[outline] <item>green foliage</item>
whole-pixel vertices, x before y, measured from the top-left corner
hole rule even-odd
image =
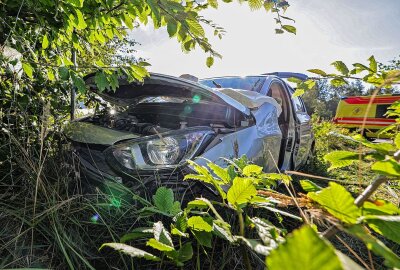
[[[367,216],[363,218],[367,220],[367,222],[369,227],[373,229],[374,231],[395,242],[399,244],[400,244],[400,216],[389,216],[385,215],[383,216]]]
[[[329,269],[343,269],[340,261],[336,255],[333,247],[328,243],[319,237],[317,233],[310,226],[306,226],[294,231],[292,235],[287,238],[285,243],[281,245],[268,256],[266,261],[268,268],[272,270],[279,269],[302,269],[305,267],[310,270]]]
[[[99,248],[102,249],[105,247],[109,247],[123,253],[132,257],[143,258],[154,261],[160,261],[160,258],[157,257],[149,253],[131,246],[125,244],[119,243],[105,243]]]
[[[328,187],[321,190],[322,191],[308,193],[308,197],[317,202],[331,214],[344,222],[353,224],[357,223],[357,219],[360,215],[360,209],[354,204],[354,200],[350,193],[342,186],[337,184],[333,182],[330,182]]]
[[[324,156],[325,161],[327,161],[331,163],[331,165],[328,170],[328,171],[333,169],[338,168],[344,167],[350,165],[358,160],[359,156],[358,154],[350,151],[334,151],[329,153]]]
[[[375,253],[385,258],[385,263],[388,267],[399,268],[400,266],[400,257],[391,250],[382,242],[370,234],[366,228],[358,225],[346,228],[347,232],[355,236],[361,240],[366,244],[367,248],[371,250]]]
[[[211,225],[203,218],[199,216],[193,216],[187,220],[187,223],[189,228],[195,231],[199,231],[210,232],[212,231],[212,225]]]
[[[388,160],[379,161],[375,162],[371,167],[371,169],[375,172],[379,174],[395,177],[400,177],[400,165],[395,160],[391,159],[386,159]]]
[[[162,187],[158,189],[155,195],[153,195],[153,200],[155,205],[159,210],[164,212],[169,213],[173,207],[174,201],[174,195],[172,189],[168,189],[164,187]]]
[[[349,74],[349,70],[345,64],[341,61],[336,61],[331,64],[343,75],[347,75]]]
[[[257,191],[252,180],[248,178],[241,178],[237,177],[233,180],[233,184],[229,189],[227,195],[227,199],[230,204],[235,207],[239,207],[240,204],[244,204],[250,201],[257,193]]]
[[[316,192],[321,190],[322,188],[313,182],[309,180],[300,180],[300,183],[303,190],[307,192]]]

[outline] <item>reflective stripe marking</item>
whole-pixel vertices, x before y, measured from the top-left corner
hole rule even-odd
[[[371,118],[366,118],[365,121],[365,125],[385,126],[387,126],[391,124],[396,122],[395,119],[372,118]],[[364,123],[364,119],[362,118],[347,117],[345,118],[334,118],[333,121],[334,123],[348,125],[354,124],[355,125],[361,125]]]
[[[350,97],[343,99],[343,101],[349,104],[370,104],[368,103],[375,104],[391,104],[398,100],[400,100],[400,96],[376,96],[372,101],[372,97]]]

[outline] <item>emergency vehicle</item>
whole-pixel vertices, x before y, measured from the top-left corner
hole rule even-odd
[[[374,98],[371,96],[357,96],[345,97],[341,99],[338,105],[335,117],[334,116],[333,122],[339,126],[347,128],[351,130],[356,130],[361,128],[365,117],[364,136],[371,138],[385,138],[385,136],[377,133],[381,130],[394,123],[395,123],[395,119],[390,119],[385,116],[388,108],[395,102],[400,100],[400,95],[379,95]]]

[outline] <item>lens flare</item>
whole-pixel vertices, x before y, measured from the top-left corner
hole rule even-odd
[[[195,95],[194,95],[192,99],[193,103],[199,103],[201,100],[201,96],[197,94]]]
[[[116,199],[115,197],[111,199],[111,204],[113,207],[120,208],[122,203],[121,204],[121,199],[117,198]]]
[[[188,114],[192,113],[193,110],[191,106],[190,105],[186,105],[184,108],[184,114]]]
[[[93,223],[97,223],[99,219],[99,213],[98,215],[97,213],[93,215],[90,219],[91,222]]]

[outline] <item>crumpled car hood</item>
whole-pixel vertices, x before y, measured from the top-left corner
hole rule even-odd
[[[83,143],[95,144],[104,145],[112,145],[117,142],[122,140],[133,139],[139,138],[140,136],[133,133],[109,129],[104,127],[98,126],[88,123],[76,121],[68,124],[65,128],[64,133],[67,137],[73,141]]]
[[[115,92],[111,91],[107,91],[99,92],[95,84],[94,75],[89,75],[86,79],[86,84],[90,86],[90,90],[94,92],[110,103],[120,106],[134,105],[144,98],[149,97],[165,96],[178,97],[185,97],[192,100],[195,96],[199,96],[203,100],[222,104],[226,104],[238,110],[247,116],[250,116],[250,109],[235,99],[227,95],[222,92],[202,85],[198,83],[183,79],[166,75],[152,73],[150,77],[146,78],[143,83],[130,83],[123,79],[119,80],[119,86]]]

